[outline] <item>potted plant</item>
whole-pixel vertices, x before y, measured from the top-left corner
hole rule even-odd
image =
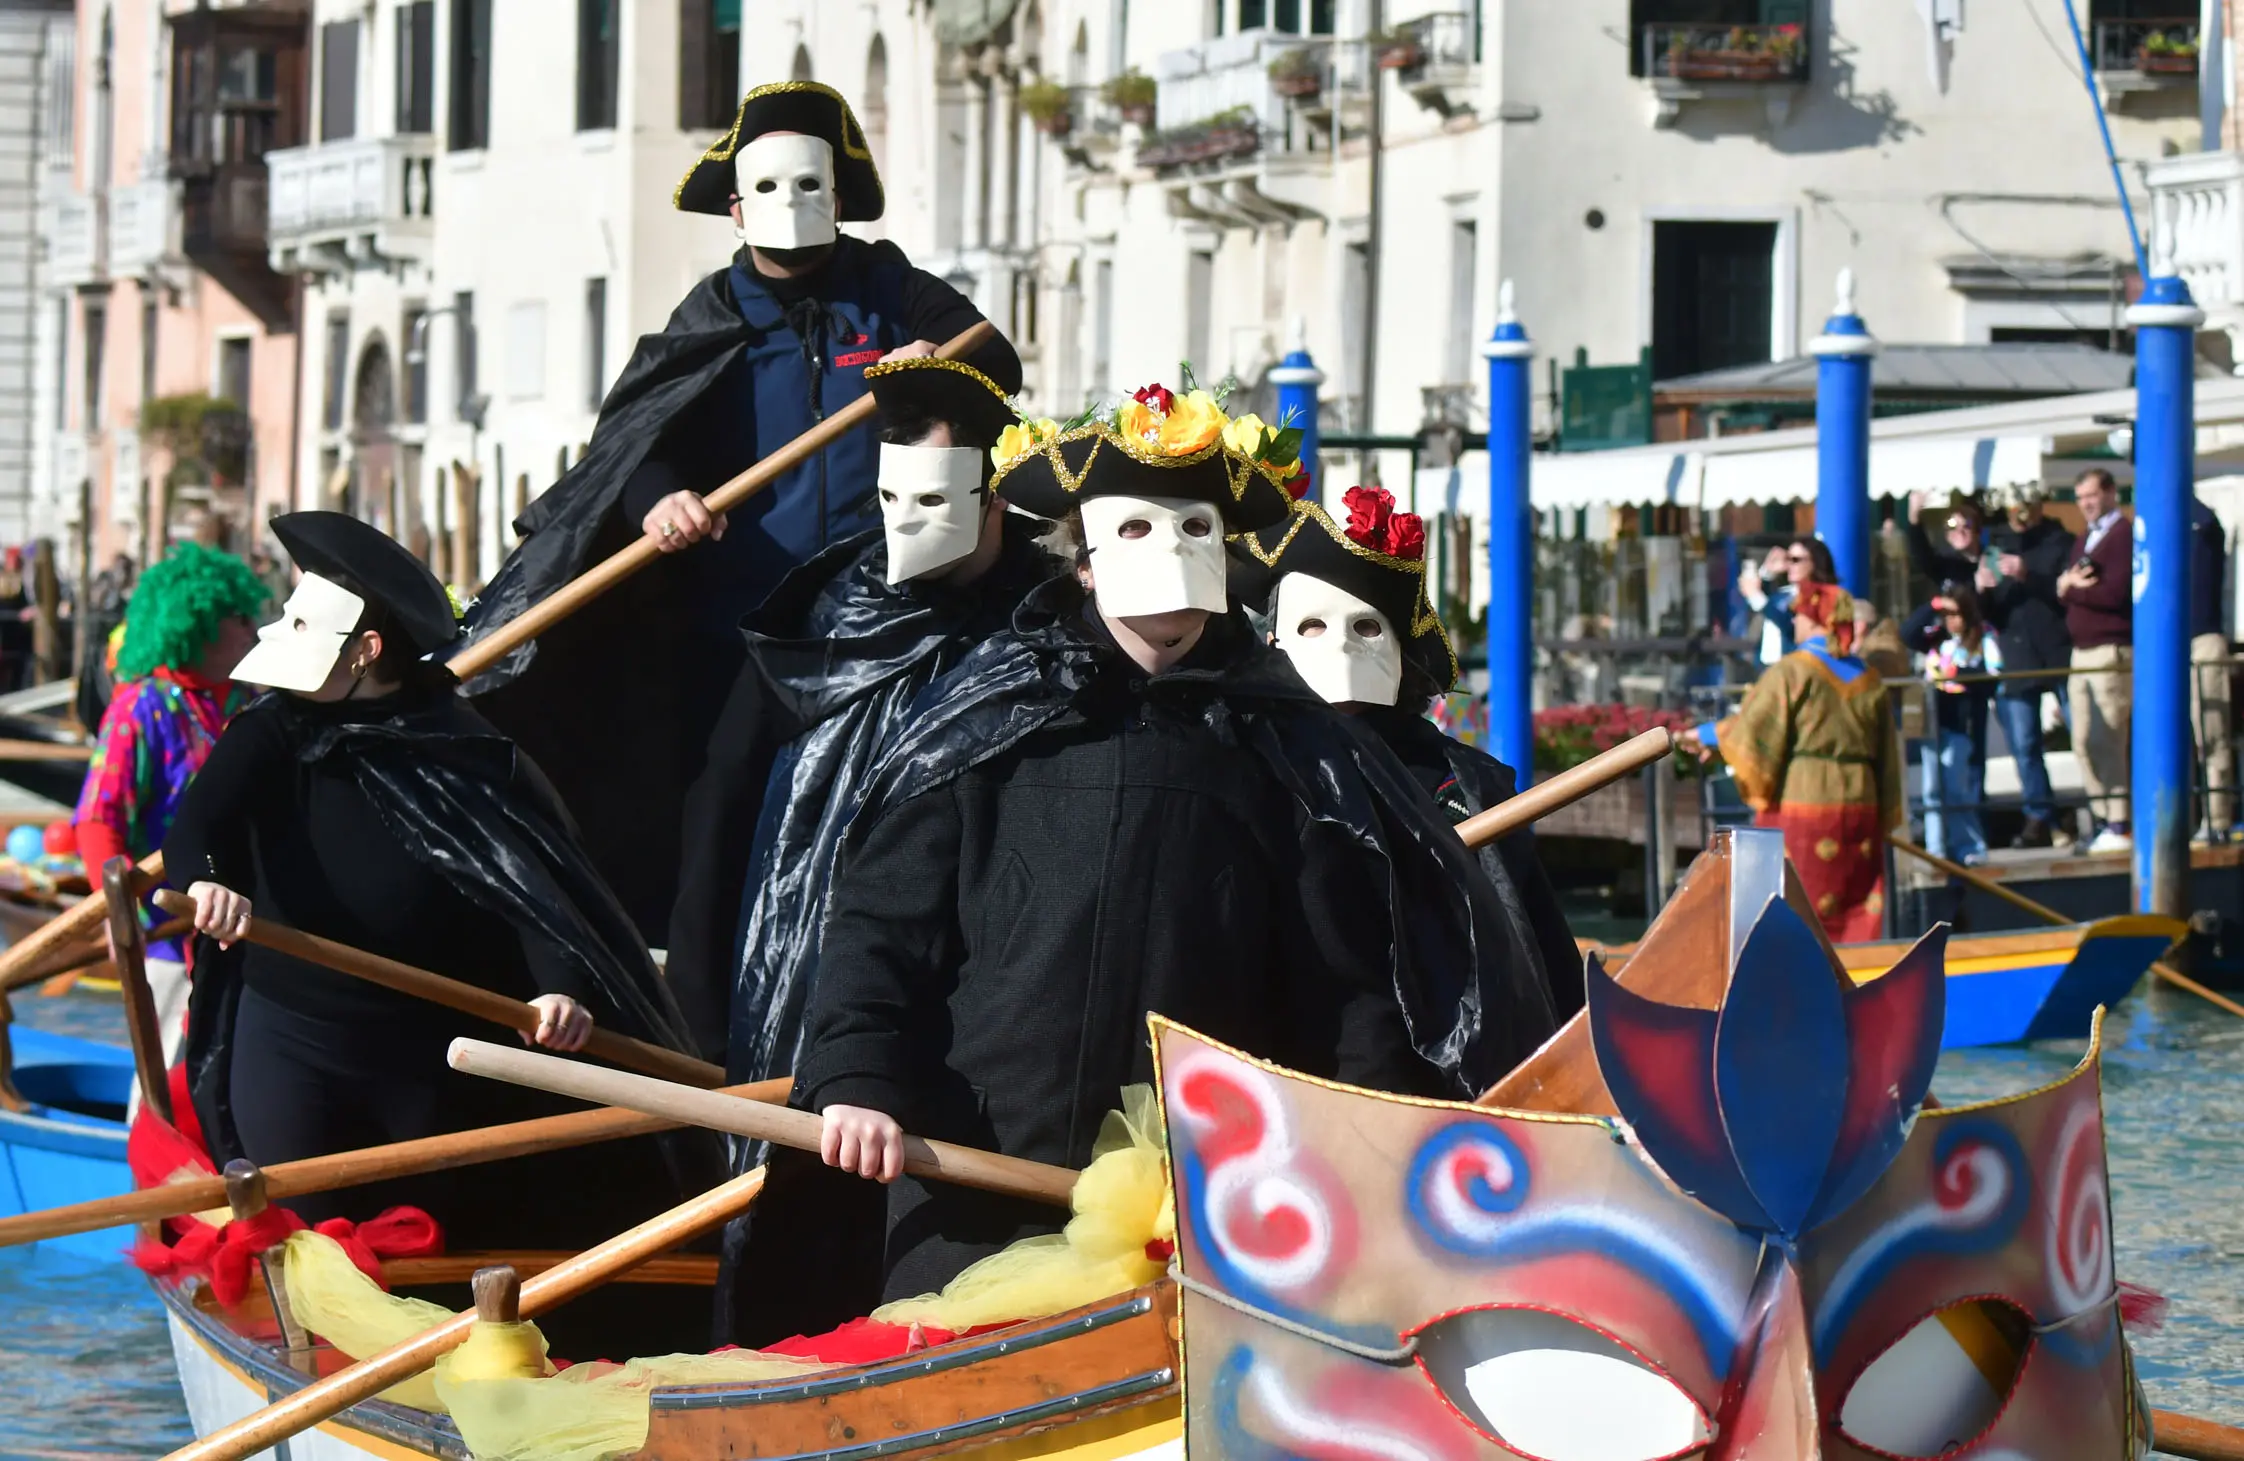
[[[1417,32],[1405,25],[1367,36],[1367,43],[1379,68],[1385,70],[1403,70],[1418,66],[1423,60],[1423,47]]]
[[[2198,44],[2195,38],[2186,32],[2171,33],[2154,30],[2145,37],[2137,51],[2137,68],[2147,74],[2191,75],[2197,73],[2199,67]]]
[[[1322,92],[1325,82],[1325,61],[1320,49],[1303,46],[1288,49],[1271,61],[1267,69],[1273,88],[1279,95],[1298,100],[1316,97]]]
[[[1782,26],[1765,29],[1732,26],[1726,33],[1701,30],[1677,30],[1670,38],[1667,56],[1668,74],[1680,79],[1758,81],[1779,79],[1794,73],[1804,52],[1804,39],[1798,26]]]
[[[1132,68],[1109,79],[1102,87],[1102,98],[1118,110],[1124,121],[1142,127],[1150,126],[1154,120],[1158,86],[1154,79]]]
[[[1050,136],[1065,136],[1072,128],[1072,98],[1068,88],[1048,79],[1040,78],[1022,86],[1018,93],[1018,105],[1038,131]]]

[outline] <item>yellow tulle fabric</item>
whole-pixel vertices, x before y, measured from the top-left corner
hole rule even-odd
[[[535,1324],[476,1325],[467,1343],[439,1360],[435,1371],[392,1387],[381,1398],[451,1416],[477,1461],[598,1461],[640,1450],[649,1434],[649,1395],[655,1388],[796,1378],[834,1368],[824,1363],[742,1350],[578,1365],[554,1374]],[[953,1331],[1059,1313],[1152,1282],[1167,1266],[1147,1246],[1174,1242],[1174,1214],[1154,1093],[1142,1085],[1124,1091],[1124,1111],[1109,1114],[1072,1198],[1073,1217],[1063,1233],[1024,1240],[964,1271],[940,1293],[885,1306],[873,1317],[894,1324],[918,1323]],[[353,1264],[337,1242],[315,1232],[298,1232],[287,1241],[283,1267],[291,1307],[305,1327],[352,1360],[365,1358],[455,1316],[441,1305],[387,1294]]]
[[[964,1270],[939,1293],[885,1305],[872,1317],[895,1324],[918,1323],[959,1333],[983,1325],[1060,1313],[1150,1283],[1166,1270],[1165,1258],[1148,1255],[1148,1244],[1174,1244],[1174,1205],[1168,1184],[1157,1101],[1150,1086],[1132,1086],[1123,1091],[1123,1111],[1108,1113],[1094,1148],[1094,1159],[1079,1178],[1072,1197],[1073,1217],[1062,1233],[1022,1240]]]

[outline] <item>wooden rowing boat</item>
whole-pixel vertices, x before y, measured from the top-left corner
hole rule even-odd
[[[2148,915],[2131,915],[2033,931],[1956,935],[1949,941],[1947,959],[1947,1016],[1942,1049],[1968,1048],[2033,1040],[2086,1038],[2095,1009],[2115,1005],[2137,987],[2152,965],[2188,932],[2182,921]],[[1843,968],[1859,984],[1886,973],[1913,945],[1907,940],[1838,945]],[[1636,946],[1607,947],[1584,941],[1584,952],[1598,952],[1617,969]]]
[[[1174,1286],[1165,1282],[1059,1316],[919,1351],[904,1358],[784,1381],[657,1390],[651,1399],[649,1435],[638,1461],[703,1461],[712,1456],[921,1458],[969,1448],[1010,1461],[1100,1461],[1183,1456]],[[204,1436],[341,1367],[343,1359],[321,1346],[293,1355],[283,1347],[270,1305],[256,1292],[234,1311],[220,1311],[205,1287],[159,1286],[191,1422]],[[466,1448],[448,1417],[375,1399],[289,1442],[288,1454],[300,1461],[394,1461],[421,1457],[466,1458]],[[443,1260],[460,1287],[439,1301],[460,1302],[467,1270],[477,1262],[503,1262],[533,1272],[550,1254]],[[705,1260],[667,1275],[639,1270],[626,1282],[713,1281]],[[393,1281],[424,1277],[401,1264],[386,1264]]]
[[[14,1055],[12,1083],[25,1102],[20,1110],[0,1101],[0,1217],[122,1194],[132,1187],[126,1160],[126,1133],[122,1118],[133,1073],[132,1055],[120,1047],[43,1031],[7,1029]],[[130,1228],[113,1228],[47,1240],[42,1246],[91,1258],[116,1259],[132,1240]]]

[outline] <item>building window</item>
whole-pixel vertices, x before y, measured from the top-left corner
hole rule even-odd
[[[1474,220],[1453,220],[1451,227],[1451,272],[1444,384],[1468,384],[1473,378],[1474,338],[1477,262],[1477,226]]]
[[[1214,254],[1209,250],[1193,250],[1188,256],[1185,309],[1186,330],[1185,356],[1202,379],[1216,379],[1211,357],[1212,307]]]
[[[1111,259],[1100,259],[1095,263],[1093,290],[1093,349],[1091,390],[1093,394],[1102,396],[1111,389],[1114,297],[1114,267]]]
[[[736,113],[741,92],[739,71],[742,0],[681,0],[679,77],[680,127],[684,130],[716,130],[730,127]]]
[[[404,398],[402,420],[413,424],[425,424],[428,419],[428,366],[427,347],[428,315],[425,306],[411,303],[403,311],[401,336],[405,343],[404,368],[402,380]]]
[[[1655,380],[1771,361],[1774,305],[1774,258],[1778,228],[1775,223],[1659,222],[1654,224],[1652,353]]]
[[[604,277],[587,280],[585,292],[585,350],[587,393],[587,409],[595,413],[599,412],[605,393],[606,379],[607,281]]]
[[[1237,29],[1243,32],[1267,27],[1283,33],[1329,35],[1334,32],[1334,0],[1237,0]],[[1230,9],[1229,0],[1219,0],[1216,9],[1216,29],[1218,34],[1223,34],[1226,9]]]
[[[578,0],[577,131],[611,129],[616,125],[620,46],[617,19],[618,0]]]
[[[450,83],[449,147],[453,150],[472,150],[487,147],[489,138],[491,58],[491,0],[455,0],[452,9]]]
[[[152,290],[144,294],[141,311],[141,347],[139,399],[143,404],[154,399],[157,393],[158,357],[160,307]]]
[[[360,24],[357,20],[329,22],[320,26],[320,73],[319,140],[324,142],[348,139],[355,135]]]
[[[55,404],[54,425],[57,431],[66,430],[68,423],[68,371],[70,322],[72,317],[69,298],[56,300],[55,308],[56,324],[56,352],[54,358],[54,394]]]
[[[247,337],[236,336],[220,339],[219,344],[216,394],[218,398],[246,412],[251,403],[252,340]]]
[[[474,294],[463,290],[455,295],[455,378],[458,384],[456,399],[463,419],[476,414],[476,402],[479,394],[477,333],[474,318]]]
[[[106,336],[106,304],[90,297],[83,305],[84,339],[82,396],[85,430],[94,431],[101,429],[105,401],[103,388]]]
[[[400,134],[427,134],[433,130],[434,84],[434,0],[416,0],[396,10],[396,88],[395,129]]]
[[[347,313],[338,312],[329,314],[326,325],[326,365],[323,385],[322,423],[325,429],[332,431],[341,429],[344,419],[349,363],[349,318]]]
[[[1368,432],[1369,414],[1365,391],[1365,356],[1371,318],[1372,271],[1368,242],[1347,243],[1342,255],[1341,308],[1344,399],[1344,424],[1349,431]]]

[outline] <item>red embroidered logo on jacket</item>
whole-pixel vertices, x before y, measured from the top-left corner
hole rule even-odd
[[[877,349],[836,354],[833,358],[833,364],[838,367],[862,366],[877,362],[885,352]]]

